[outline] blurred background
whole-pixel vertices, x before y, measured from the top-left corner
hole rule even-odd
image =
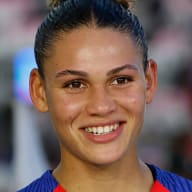
[[[50,122],[46,114],[41,114],[36,111],[31,104],[28,93],[28,78],[30,71],[35,65],[33,50],[33,44],[36,30],[48,11],[45,0],[0,0],[0,192],[12,192],[19,188],[24,186],[39,176],[47,169],[54,168],[57,163],[59,158],[58,143]],[[145,123],[139,143],[140,147],[140,155],[146,162],[155,164],[163,168],[192,179],[192,51],[192,0],[149,0],[147,1],[140,1],[137,6],[137,13],[145,29],[149,45],[149,55],[158,62],[159,74],[159,88],[156,97],[151,105],[147,106]]]

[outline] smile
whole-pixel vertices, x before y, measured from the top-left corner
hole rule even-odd
[[[89,133],[91,133],[95,135],[101,135],[108,134],[114,131],[119,127],[119,123],[115,123],[117,124],[103,126],[93,127],[89,127],[85,128],[85,131]]]

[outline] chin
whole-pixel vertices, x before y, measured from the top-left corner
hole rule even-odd
[[[92,158],[88,158],[87,161],[91,164],[98,166],[106,166],[111,165],[115,163],[120,162],[121,159],[123,159],[124,155],[123,153],[105,153],[101,155],[102,154],[100,154]]]

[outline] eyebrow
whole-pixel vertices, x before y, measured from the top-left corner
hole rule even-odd
[[[122,71],[122,70],[129,69],[133,70],[138,71],[138,67],[136,65],[132,64],[125,64],[125,65],[115,68],[111,70],[107,73],[107,76],[113,75]]]
[[[71,70],[67,69],[56,73],[56,76],[54,77],[58,78],[62,76],[69,75],[75,75],[85,77],[89,76],[88,75],[88,73],[83,71],[75,70]],[[107,73],[107,76],[113,75],[122,71],[122,70],[129,69],[133,70],[138,71],[138,69],[136,65],[132,64],[125,64],[125,65],[115,68],[111,70]]]
[[[84,72],[85,71],[72,70],[67,69],[60,72],[57,72],[56,74],[56,78],[67,75],[76,75],[86,77],[88,76],[88,73]]]

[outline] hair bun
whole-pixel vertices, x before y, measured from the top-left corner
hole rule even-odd
[[[136,1],[137,0],[116,0],[116,2],[120,4],[124,7],[128,9],[134,9]],[[50,2],[49,6],[52,8],[54,8],[58,6],[63,2],[67,0],[50,0]]]
[[[58,6],[63,2],[67,0],[50,0],[49,6],[52,8],[54,8]]]
[[[128,9],[134,9],[136,2],[136,0],[116,0],[116,2],[120,4],[124,7]]]

